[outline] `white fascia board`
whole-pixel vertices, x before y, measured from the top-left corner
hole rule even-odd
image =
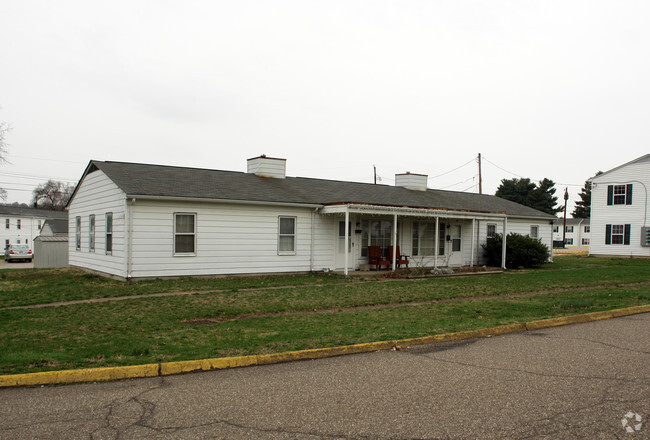
[[[301,207],[306,208],[320,208],[324,205],[316,204],[306,204],[300,203],[280,202],[258,201],[247,200],[225,199],[194,198],[186,197],[149,196],[144,195],[126,195],[125,199],[138,200],[167,201],[170,202],[187,202],[210,203],[231,204],[252,205],[275,206]]]
[[[357,204],[345,205],[325,206],[319,212],[324,215],[331,214],[344,214],[348,209],[350,213],[368,214],[373,215],[392,215],[397,214],[403,216],[429,218],[438,217],[467,219],[490,220],[506,218],[506,214],[476,213],[446,210],[427,209],[390,206],[364,205],[355,205]]]

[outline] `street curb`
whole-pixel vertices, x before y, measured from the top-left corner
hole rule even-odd
[[[302,360],[311,360],[338,356],[404,348],[419,345],[479,338],[536,330],[544,328],[583,323],[650,312],[650,304],[621,309],[533,321],[523,324],[514,324],[488,328],[414,338],[358,344],[353,345],[270,354],[231,357],[118,367],[70,370],[9,375],[0,376],[0,388],[9,387],[61,384],[107,381],[125,379],[164,376],[193,372],[261,365],[267,365]]]

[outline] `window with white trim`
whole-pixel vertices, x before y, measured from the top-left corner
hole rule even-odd
[[[5,227],[6,229],[10,229],[10,220],[8,217],[5,222]]]
[[[589,245],[590,243],[590,239],[588,238],[582,238],[582,245]]]
[[[573,238],[567,238],[566,241],[566,243],[564,244],[569,245],[573,245],[573,240],[574,242]]]
[[[626,204],[626,185],[614,185],[613,188],[613,204],[616,205],[622,204]]]
[[[589,225],[585,225],[584,228],[584,232],[586,233],[590,233],[590,227]]]
[[[95,248],[95,215],[93,214],[89,216],[89,252],[94,252]]]
[[[105,231],[105,251],[108,255],[112,253],[113,236],[113,212],[108,212],[110,213],[106,213],[105,226],[106,230]]]
[[[490,238],[496,237],[497,231],[497,225],[495,224],[487,224],[487,237]]]
[[[435,229],[436,225],[435,222],[413,222],[412,229],[412,252],[414,256],[430,256],[435,255],[435,247],[436,233]]]
[[[75,246],[76,250],[80,250],[81,248],[81,217],[77,215],[76,219],[75,224],[76,231],[75,229]]]
[[[196,255],[196,213],[174,213],[174,255]]]
[[[539,226],[535,225],[531,225],[530,230],[530,238],[537,239],[539,238]]]
[[[623,244],[624,240],[624,225],[612,225],[611,230],[611,244]]]
[[[278,255],[291,255],[295,254],[296,244],[296,217],[288,217],[280,216],[278,219]]]
[[[559,226],[554,226],[553,228],[553,232],[556,233],[560,232],[559,231]]]
[[[20,231],[21,227],[21,219],[17,219],[17,229],[19,229]]]
[[[566,226],[565,228],[565,232],[569,233],[573,233],[574,231],[574,226]]]

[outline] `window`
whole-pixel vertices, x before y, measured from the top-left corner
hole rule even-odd
[[[605,245],[616,244],[630,245],[630,236],[631,226],[630,224],[620,225],[616,225],[606,224]]]
[[[17,239],[17,244],[21,244],[21,239]]]
[[[174,216],[174,254],[184,255],[195,255],[196,239],[195,228],[196,214],[190,213],[176,213]]]
[[[587,225],[585,226],[584,227],[584,232],[586,233],[590,233],[590,227],[591,226]]]
[[[5,251],[10,245],[10,241],[11,240],[7,239],[5,241]]]
[[[560,232],[559,231],[559,226],[554,226],[553,228],[553,232],[556,233]]]
[[[566,243],[564,244],[569,245],[573,245],[573,238],[567,238],[566,241]]]
[[[413,225],[412,248],[412,252],[414,256],[430,256],[435,255],[435,239],[436,235],[435,228],[435,222],[414,222]]]
[[[106,219],[105,223],[106,227],[105,236],[106,236],[105,241],[105,250],[107,254],[112,254],[113,222],[113,213],[106,213]]]
[[[565,228],[565,232],[569,233],[573,233],[574,231],[574,227],[572,226],[566,226]]]
[[[283,255],[290,255],[295,254],[296,230],[296,217],[279,217],[278,232],[278,254]]]
[[[39,230],[40,230],[42,226],[41,221],[42,220],[38,220],[37,226]]]
[[[623,184],[621,185],[609,185],[607,191],[607,205],[632,205],[632,194],[633,184]]]
[[[20,231],[21,227],[21,219],[17,219],[17,224],[16,222],[17,229],[19,229]]]
[[[90,215],[89,218],[89,250],[90,252],[94,252],[95,248],[95,215]]]
[[[492,238],[496,236],[496,230],[497,232],[496,225],[497,224],[488,224],[487,227],[487,236],[488,238]]]
[[[76,250],[80,250],[81,248],[81,217],[77,215],[76,220],[76,232],[75,230],[76,235],[75,240],[75,244]]]
[[[588,238],[583,238],[582,241],[582,245],[589,245],[590,243],[590,239]]]
[[[531,225],[530,230],[530,238],[537,239],[539,238],[539,226],[535,225]]]
[[[10,219],[7,218],[5,222],[5,227],[6,229],[10,229]]]

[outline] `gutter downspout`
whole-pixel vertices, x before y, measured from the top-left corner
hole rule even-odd
[[[127,223],[127,257],[126,265],[127,269],[126,278],[128,282],[132,277],[132,253],[133,219],[133,210],[132,206],[137,202],[135,196],[129,200],[127,199],[126,207]]]
[[[394,214],[393,225],[393,234],[392,243],[393,241],[392,254],[391,258],[392,260],[392,271],[394,272],[396,269],[396,260],[397,238],[397,214]]]
[[[476,252],[475,248],[476,240],[476,219],[472,219],[472,230],[471,251],[471,256],[470,267],[473,267],[474,265],[475,256]]]
[[[502,248],[502,269],[506,269],[506,250],[507,242],[506,244],[507,238],[506,240],[507,234],[507,217],[505,217],[503,223],[503,227]]]
[[[314,221],[315,215],[318,209],[319,208],[315,208],[311,213],[311,224],[310,251],[310,272],[314,272]]]
[[[349,205],[346,205],[345,218],[345,222],[344,231],[345,229],[344,238],[345,242],[344,243],[344,251],[345,255],[344,262],[345,267],[344,268],[344,274],[347,278],[348,274],[348,270],[349,260],[348,262],[349,242]]]
[[[434,269],[437,269],[438,260],[439,246],[439,235],[440,237],[439,230],[439,217],[436,217],[435,240],[434,261]]]

